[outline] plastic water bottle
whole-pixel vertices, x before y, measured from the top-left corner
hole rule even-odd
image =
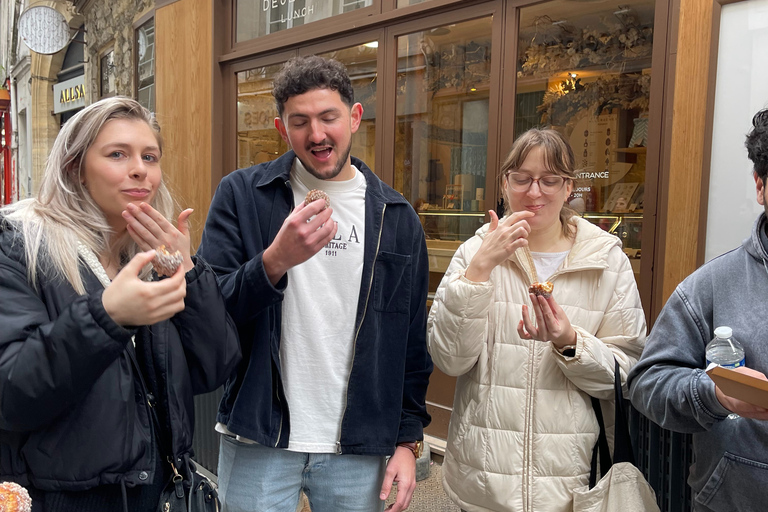
[[[745,353],[742,345],[733,337],[732,328],[725,326],[720,326],[714,330],[715,337],[706,347],[706,355],[707,365],[714,363],[724,368],[733,369],[745,366]],[[734,420],[739,418],[738,414],[732,413],[728,415],[728,419]]]
[[[733,337],[732,328],[725,326],[721,326],[716,328],[714,332],[715,337],[706,347],[706,354],[707,364],[714,363],[725,368],[732,369],[738,368],[745,365],[745,353],[742,345]]]

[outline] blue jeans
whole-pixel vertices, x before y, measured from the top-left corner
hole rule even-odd
[[[300,453],[253,444],[242,443],[227,435],[221,435],[218,468],[218,491],[224,512],[296,512],[301,489],[306,494],[313,512],[381,512],[385,503],[379,497],[385,469],[385,456],[372,456]]]

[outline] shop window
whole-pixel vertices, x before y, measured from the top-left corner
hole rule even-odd
[[[652,56],[654,2],[646,1],[624,4],[573,3],[567,0],[554,0],[520,9],[518,44],[517,94],[515,124],[515,136],[534,126],[551,127],[563,133],[572,145],[577,161],[578,179],[568,203],[578,212],[592,222],[620,237],[637,275],[640,269],[641,241]]]
[[[242,168],[278,158],[289,149],[274,126],[274,119],[278,115],[272,91],[272,81],[283,65],[283,63],[255,68],[237,73],[238,95],[237,100],[238,120],[237,167]],[[338,60],[346,66],[354,89],[355,101],[363,105],[363,119],[357,133],[353,135],[351,155],[361,159],[373,170],[375,158],[375,116],[377,71],[377,49],[373,42],[318,55]]]
[[[356,102],[362,103],[363,111],[363,117],[359,129],[353,136],[351,154],[365,162],[375,172],[376,101],[377,95],[377,70],[378,50],[376,42],[364,44],[318,55],[337,60],[346,66],[353,88]]]
[[[461,242],[470,238],[483,223],[486,209],[495,207],[495,200],[486,194],[491,46],[492,19],[488,17],[404,35],[397,39],[397,77],[394,187],[414,206],[424,225],[430,257],[430,276],[432,288],[436,286]]]
[[[276,159],[289,149],[274,126],[274,120],[278,115],[272,91],[272,80],[282,67],[281,63],[274,65],[259,67],[237,73],[237,168],[243,168]]]
[[[397,0],[397,7],[400,8],[408,6],[422,3],[429,0]]]
[[[335,16],[373,5],[373,0],[236,0],[235,9],[236,42],[241,42]]]
[[[102,98],[116,95],[116,84],[115,79],[116,71],[116,67],[114,63],[114,49],[110,49],[100,56],[100,65],[99,69],[100,75],[100,97]]]
[[[154,17],[136,29],[136,34],[137,84],[137,89],[136,94],[138,102],[146,108],[154,112],[155,108],[155,30]]]

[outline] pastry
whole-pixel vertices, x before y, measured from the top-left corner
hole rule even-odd
[[[330,200],[328,195],[324,191],[316,189],[313,189],[308,192],[306,196],[304,201],[305,205],[309,205],[310,203],[319,199],[324,199],[326,208],[330,207]]]
[[[26,489],[18,484],[11,482],[0,483],[0,512],[31,512],[31,499]]]
[[[156,249],[156,254],[152,261],[155,272],[160,276],[172,276],[183,262],[183,257],[179,250],[171,254],[163,245]]]
[[[541,296],[547,299],[551,296],[554,286],[552,282],[547,281],[542,283],[538,282],[531,284],[528,290],[530,294],[531,293],[537,296]]]

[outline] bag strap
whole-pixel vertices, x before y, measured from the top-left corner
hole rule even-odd
[[[636,465],[629,429],[627,409],[626,406],[627,403],[623,396],[620,373],[620,367],[618,361],[615,360],[615,372],[614,387],[615,395],[614,399],[615,403],[615,425],[614,448],[613,458],[614,463],[627,462]]]
[[[598,398],[590,397],[591,401],[600,429],[599,436],[593,451],[588,488],[592,489],[597,483],[597,465],[599,453],[601,473],[605,475],[613,463],[627,462],[636,465],[629,431],[628,422],[621,384],[621,376],[619,363],[614,357],[614,396],[615,422],[613,462],[611,461],[602,412]]]
[[[600,429],[597,441],[593,449],[589,480],[589,488],[591,489],[596,485],[597,481],[598,455],[600,460],[600,467],[604,475],[612,465],[604,424],[604,421],[599,400],[594,397],[590,397],[591,401],[597,420]]]

